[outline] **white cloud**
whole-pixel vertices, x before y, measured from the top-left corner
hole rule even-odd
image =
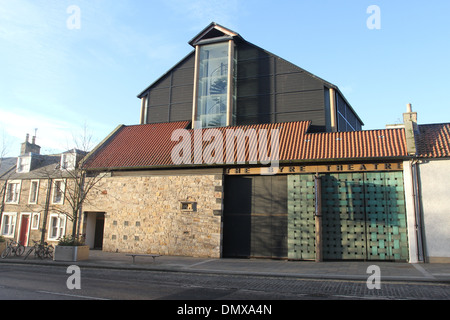
[[[48,117],[39,113],[34,113],[27,110],[22,110],[6,111],[0,109],[0,126],[6,135],[10,137],[8,149],[9,153],[8,156],[17,156],[20,145],[25,139],[27,132],[32,137],[35,133],[35,129],[37,129],[37,136],[36,143],[41,146],[41,150],[42,154],[50,154],[65,151],[75,147],[75,143],[74,138],[79,137],[86,123],[88,131],[92,136],[94,144],[99,142],[114,129],[104,124],[96,122],[89,122],[75,114],[69,115],[68,113],[65,121],[58,118]]]

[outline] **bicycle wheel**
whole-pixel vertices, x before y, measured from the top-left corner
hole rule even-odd
[[[39,259],[44,259],[44,257],[45,251],[43,247],[40,247],[36,249],[35,253]]]
[[[12,247],[7,246],[9,247],[6,247],[4,251],[1,253],[1,257],[2,259],[7,258],[10,254],[12,249],[10,248]]]
[[[15,253],[16,256],[22,256],[25,251],[25,247],[23,245],[19,245],[16,250]]]
[[[34,247],[31,247],[27,252],[25,256],[24,255],[24,259],[25,261],[34,249]]]
[[[51,245],[49,245],[46,251],[48,258],[53,259],[53,255],[54,247]]]

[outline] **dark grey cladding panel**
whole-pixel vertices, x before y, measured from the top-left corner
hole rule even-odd
[[[149,100],[149,105],[150,107],[155,106],[167,105],[169,104],[170,92],[170,88],[166,87],[167,88],[160,88],[154,89],[150,91]]]
[[[167,122],[168,116],[168,106],[157,106],[155,107],[149,107],[148,110],[148,119],[147,123],[154,123]]]
[[[149,99],[149,107],[147,111],[147,115],[148,123],[168,122],[172,121],[191,120],[192,116],[193,85],[194,81],[194,67],[195,55],[191,54],[168,72],[150,87],[148,91]]]
[[[191,106],[192,105],[193,93],[193,87],[192,85],[189,85],[185,86],[181,86],[173,87],[171,91],[171,94],[172,104],[190,102]]]
[[[192,102],[186,102],[188,103],[173,104],[171,105],[170,114],[170,121],[180,121],[191,120],[192,118]]]
[[[299,67],[249,43],[240,43],[238,47],[237,97],[237,124],[252,124],[284,121],[312,120],[316,125],[325,126],[324,82],[313,76]]]

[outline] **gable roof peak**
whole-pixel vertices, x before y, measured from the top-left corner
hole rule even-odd
[[[220,25],[215,22],[212,22],[192,39],[189,43],[190,45],[195,47],[200,42],[204,40],[219,39],[228,39],[226,38],[232,39],[236,37],[241,38],[239,34],[232,30],[227,28]]]

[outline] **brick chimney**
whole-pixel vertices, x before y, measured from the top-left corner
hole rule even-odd
[[[32,141],[30,144],[29,139],[29,134],[26,134],[26,138],[24,143],[21,144],[21,150],[20,154],[21,156],[26,155],[30,153],[36,154],[40,154],[40,151],[41,147],[35,143],[36,141],[36,136],[34,136],[32,137]]]

